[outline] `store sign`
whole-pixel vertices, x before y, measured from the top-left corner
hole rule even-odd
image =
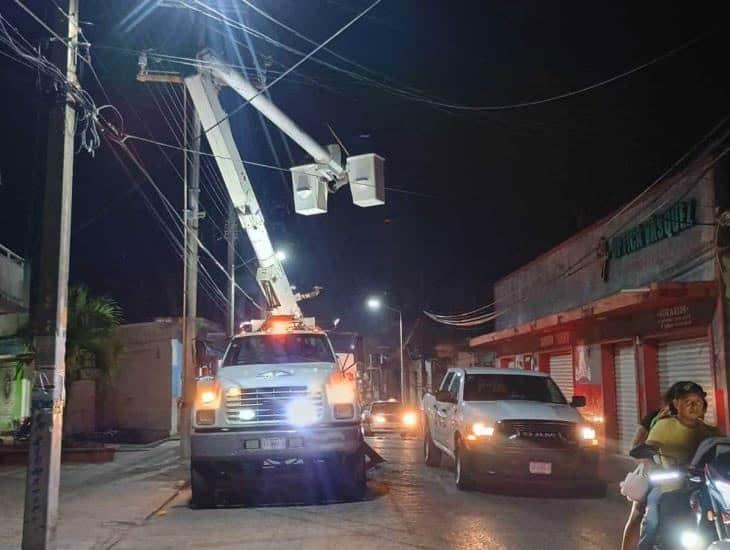
[[[688,305],[680,305],[672,307],[664,308],[657,311],[657,322],[660,329],[667,330],[691,326],[693,323],[692,313]]]
[[[657,242],[676,235],[696,224],[696,200],[690,200],[677,202],[662,213],[654,215],[646,221],[611,239],[609,246],[609,257],[614,258],[620,258],[638,251]]]
[[[572,334],[569,332],[561,332],[559,333],[555,333],[542,336],[539,339],[539,348],[545,348],[569,345],[571,340],[570,335]]]

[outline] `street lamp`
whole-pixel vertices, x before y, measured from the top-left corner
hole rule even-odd
[[[382,300],[376,297],[370,297],[367,301],[367,307],[372,310],[378,310],[382,308],[398,313],[399,319],[400,366],[401,403],[406,404],[406,389],[405,380],[404,357],[403,326],[402,310],[387,305],[382,302]]]

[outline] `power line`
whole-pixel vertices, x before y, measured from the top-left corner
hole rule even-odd
[[[465,313],[450,315],[442,315],[429,312],[424,310],[426,316],[439,323],[454,326],[473,326],[469,323],[483,324],[492,320],[505,312],[518,303],[527,299],[537,287],[543,288],[547,285],[563,278],[569,277],[598,262],[604,261],[603,257],[598,256],[596,249],[591,249],[575,262],[562,271],[556,276],[544,281],[538,281],[527,287],[510,292],[503,297]],[[661,183],[703,145],[709,141],[716,132],[730,120],[729,114],[706,133],[684,154],[640,193],[606,220],[601,221],[601,225],[609,225],[624,213],[649,191]],[[730,147],[727,147],[701,168],[699,176],[694,179],[681,194],[680,198],[684,196],[700,182],[706,173],[730,152]],[[642,217],[642,221],[652,216],[667,203],[666,199],[661,205],[655,206],[649,214]],[[613,231],[609,239],[623,231],[629,223],[636,223],[628,220],[617,229]],[[496,305],[502,303],[519,294],[519,298],[514,299],[498,311]],[[717,141],[723,141],[730,136],[730,132],[726,132]],[[491,313],[483,313],[491,308],[496,309]],[[591,261],[584,263],[590,256],[594,256]]]
[[[326,40],[280,75],[271,82],[264,86],[252,97],[234,109],[223,118],[209,128],[204,130],[202,134],[206,134],[211,130],[238,112],[263,93],[268,90],[309,59],[319,51],[347,30],[355,23],[379,4],[383,0],[375,0],[373,3],[337,31]]]

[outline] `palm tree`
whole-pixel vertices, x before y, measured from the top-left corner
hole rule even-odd
[[[69,288],[66,351],[66,371],[67,389],[70,382],[79,378],[81,370],[84,366],[83,356],[93,355],[96,360],[96,364],[105,379],[112,374],[120,348],[114,337],[114,332],[122,320],[121,310],[116,301],[108,297],[91,295],[86,287],[82,285]]]

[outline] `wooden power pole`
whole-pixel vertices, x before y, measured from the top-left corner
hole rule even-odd
[[[51,42],[51,59],[65,74],[67,82],[65,86],[60,82],[53,82],[54,100],[49,113],[46,175],[43,210],[41,249],[38,292],[32,308],[32,324],[37,330],[34,343],[37,373],[32,402],[32,426],[26,483],[22,546],[23,550],[52,550],[56,548],[61,451],[65,394],[65,361],[73,172],[74,166],[76,112],[69,88],[78,85],[77,63],[79,0],[67,0],[66,14],[55,10],[57,34],[68,37],[66,41]]]

